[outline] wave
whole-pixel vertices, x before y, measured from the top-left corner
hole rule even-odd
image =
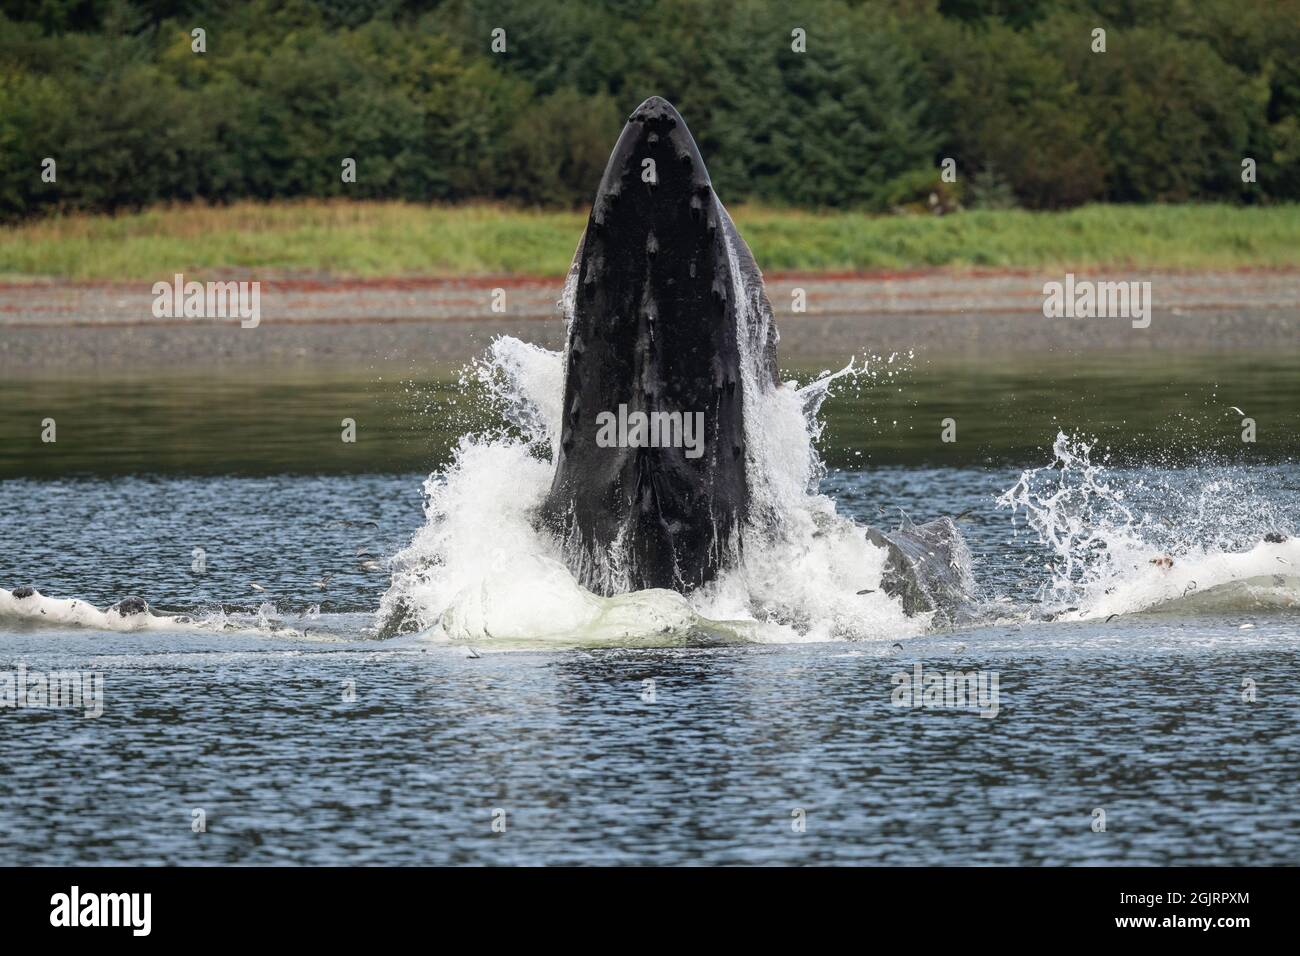
[[[195,626],[191,620],[183,616],[156,615],[142,600],[129,598],[106,609],[101,609],[84,600],[49,597],[31,588],[19,588],[12,591],[0,587],[0,617],[40,624],[89,628],[119,632],[184,629]]]
[[[1168,473],[1145,469],[1118,470],[1093,460],[1094,444],[1058,432],[1050,465],[1024,471],[1016,484],[996,498],[998,506],[1011,510],[1013,525],[1033,532],[1044,551],[1047,575],[1035,598],[1040,613],[1062,620],[1082,620],[1143,612],[1213,614],[1257,610],[1290,610],[1300,603],[1300,545],[1288,516],[1255,487],[1245,468],[1219,467],[1201,480],[1174,482]]]
[[[325,620],[316,608],[301,614],[283,614],[270,602],[263,603],[253,612],[228,611],[222,608],[209,608],[190,613],[159,613],[138,597],[129,597],[103,609],[83,599],[46,596],[30,586],[11,590],[0,587],[0,620],[34,626],[125,633],[139,632],[194,633],[236,633],[242,635],[297,639],[342,640],[347,638],[352,622]],[[332,618],[347,618],[352,616],[333,614]]]

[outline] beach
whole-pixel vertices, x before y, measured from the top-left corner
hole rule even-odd
[[[18,281],[0,284],[0,368],[9,375],[52,371],[311,366],[391,367],[413,371],[428,365],[460,364],[479,356],[497,335],[513,335],[552,349],[562,347],[563,327],[556,304],[562,290],[563,277],[482,276],[456,279],[411,277],[376,279],[295,276],[261,281],[260,323],[243,329],[237,319],[157,318],[151,282]],[[1300,269],[1246,269],[1217,272],[1082,270],[926,270],[856,273],[775,272],[767,276],[767,289],[779,326],[783,362],[819,362],[859,355],[914,351],[928,357],[994,356],[1014,353],[1271,350],[1300,342]],[[1151,326],[1137,329],[1124,318],[1045,318],[1044,284],[1063,281],[1066,272],[1095,281],[1151,282]],[[806,312],[792,311],[796,289],[806,292]]]

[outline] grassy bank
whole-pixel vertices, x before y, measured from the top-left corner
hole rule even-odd
[[[585,222],[585,212],[524,211],[487,206],[433,207],[394,202],[312,202],[270,204],[240,203],[226,207],[174,206],[115,216],[64,216],[0,228],[0,278],[154,279],[180,270],[193,278],[323,272],[340,276],[515,274],[559,275],[565,271]],[[1212,205],[1154,206],[1093,206],[1065,212],[973,211],[944,217],[817,213],[747,207],[732,212],[764,270],[859,270],[940,267],[1122,267],[1227,269],[1245,267],[1300,266],[1300,205],[1252,208]]]

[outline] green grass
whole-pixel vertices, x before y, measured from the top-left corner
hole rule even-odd
[[[210,275],[326,274],[344,277],[495,274],[560,275],[566,270],[585,222],[585,212],[530,211],[491,206],[425,206],[395,202],[307,202],[268,204],[242,203],[220,208],[201,205],[170,206],[114,216],[58,216],[0,229],[0,276],[74,279],[154,279],[180,271],[198,279]],[[1140,267],[1221,269],[1300,266],[1300,205],[1246,208],[1222,205],[1118,206],[1097,205],[1060,213],[971,211],[943,217],[820,213],[741,206],[731,211],[763,270],[866,270],[923,268]]]

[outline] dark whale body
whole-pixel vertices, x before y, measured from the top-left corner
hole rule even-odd
[[[562,540],[568,565],[582,584],[601,594],[652,587],[689,591],[709,581],[737,555],[749,502],[742,367],[748,350],[760,376],[775,382],[775,326],[753,256],[715,195],[701,155],[683,119],[667,101],[653,96],[634,110],[611,154],[571,270],[572,314],[568,331],[563,418],[553,483],[543,508],[543,521]],[[611,447],[600,440],[602,420],[637,413],[668,423],[674,415],[703,423],[696,448],[634,440]]]

